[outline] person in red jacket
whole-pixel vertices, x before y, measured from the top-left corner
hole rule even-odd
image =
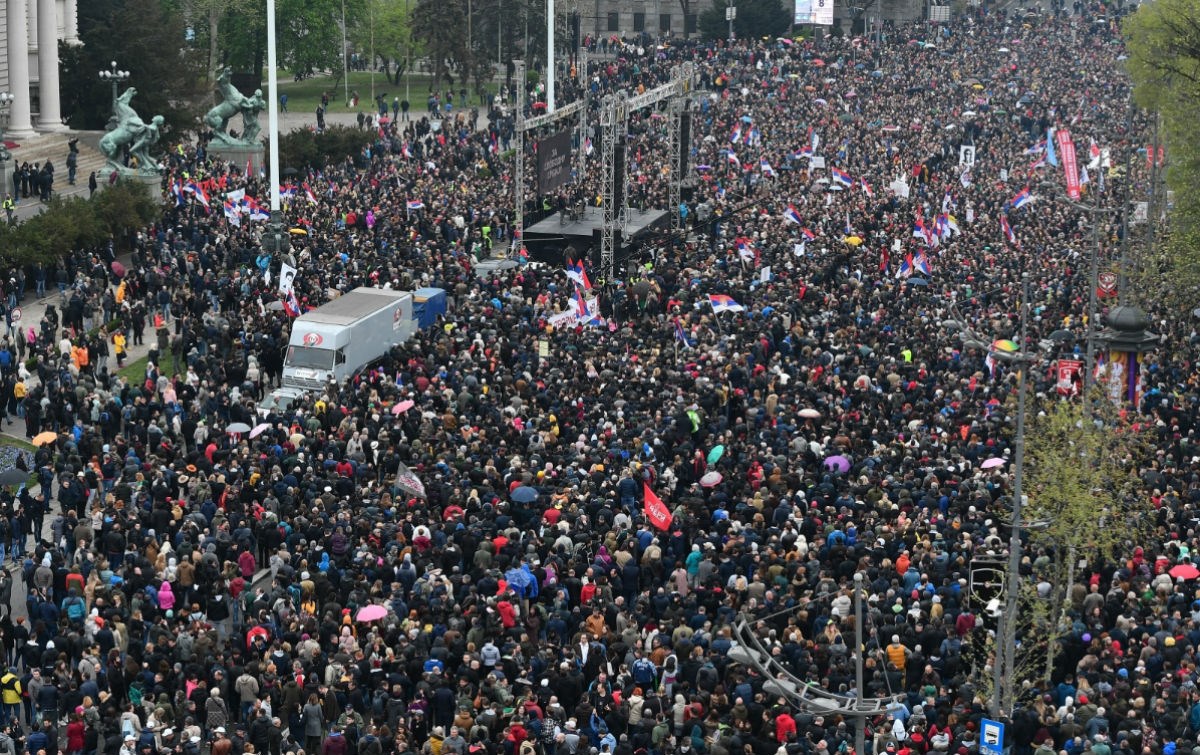
[[[797,733],[797,726],[795,720],[785,708],[777,708],[775,712],[775,734],[777,742],[782,744],[788,742],[790,737],[794,737]]]
[[[67,745],[67,755],[80,755],[84,749],[85,745],[85,726],[81,716],[77,714],[72,714],[66,729]]]

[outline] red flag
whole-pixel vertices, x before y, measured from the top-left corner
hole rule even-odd
[[[652,525],[658,529],[665,531],[670,527],[672,520],[672,513],[651,489],[648,483],[644,483],[644,513]]]

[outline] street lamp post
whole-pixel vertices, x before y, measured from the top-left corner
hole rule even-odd
[[[129,71],[125,70],[120,70],[117,65],[116,61],[111,61],[109,69],[99,71],[98,75],[101,80],[111,82],[112,91],[110,107],[113,109],[105,129],[110,131],[114,129],[117,122],[117,118],[115,112],[115,107],[119,94],[119,85],[129,80],[131,75]]]
[[[8,164],[11,156],[5,144],[4,133],[7,126],[8,110],[16,98],[12,93],[3,90],[0,94],[0,193],[5,193],[12,184],[8,172]]]

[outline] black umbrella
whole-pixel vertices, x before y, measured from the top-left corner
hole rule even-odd
[[[20,484],[29,482],[30,474],[28,471],[12,468],[0,472],[0,486],[20,485]]]
[[[285,176],[294,176],[298,175],[298,170],[291,167],[287,167],[281,172]]]

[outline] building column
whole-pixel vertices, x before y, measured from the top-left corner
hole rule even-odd
[[[39,11],[38,4],[38,0],[26,0],[25,4],[27,16],[28,48],[32,53],[37,51],[39,42],[37,34]]]
[[[9,70],[9,90],[16,97],[9,108],[9,124],[6,134],[15,138],[26,138],[34,133],[31,118],[29,56],[28,48],[26,0],[7,0],[6,24],[9,31],[7,39],[7,50]]]
[[[64,0],[64,39],[68,44],[75,45],[79,45],[77,14],[77,0]]]
[[[38,4],[38,54],[40,111],[38,121],[38,128],[42,130],[62,130],[59,84],[59,64],[56,4],[54,0],[36,0]]]

